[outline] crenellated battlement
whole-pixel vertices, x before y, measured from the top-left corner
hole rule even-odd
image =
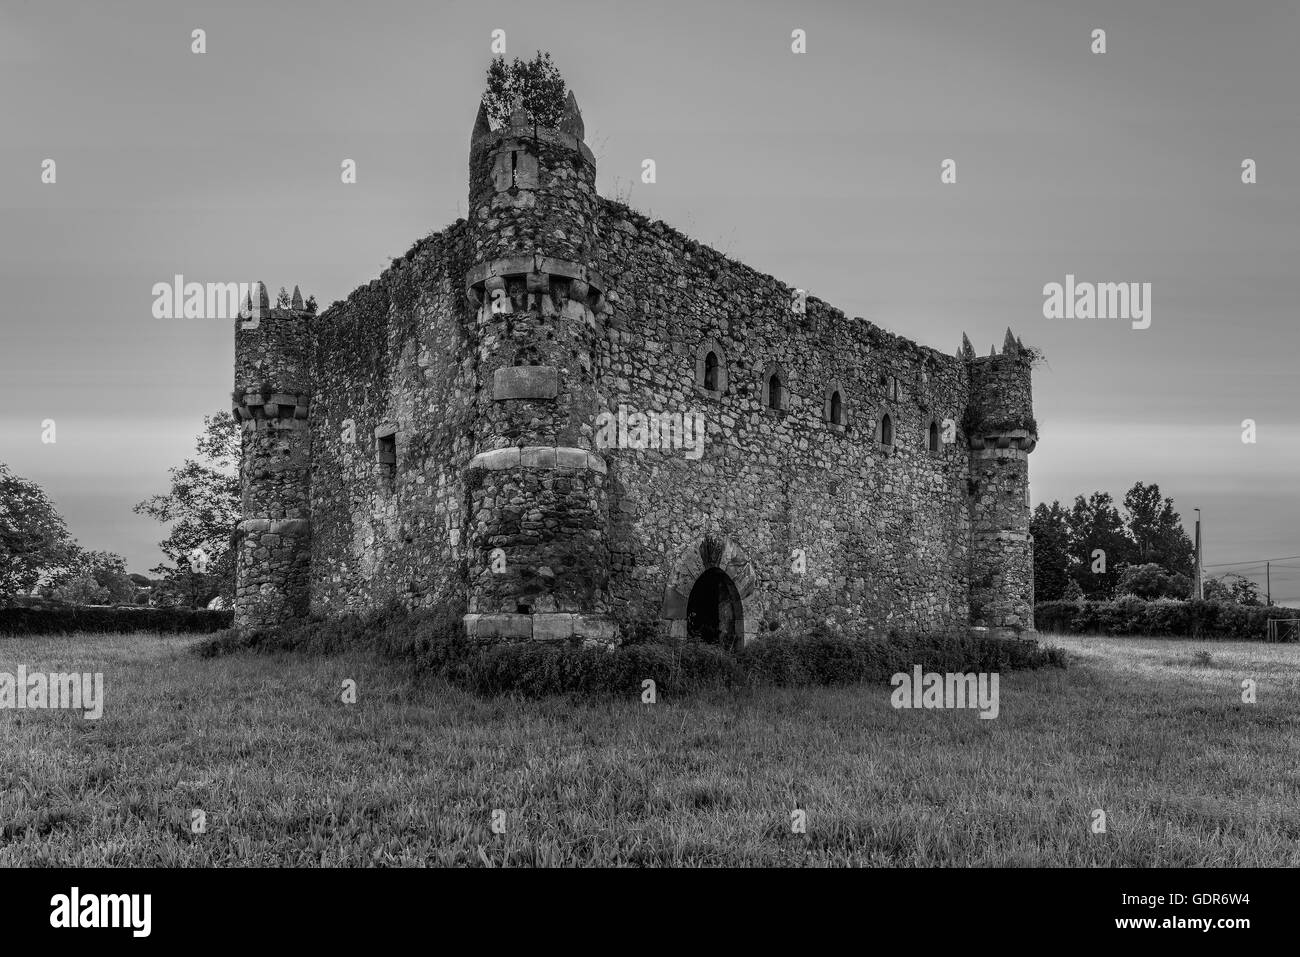
[[[502,258],[475,266],[466,274],[466,292],[468,300],[474,309],[486,307],[496,312],[521,312],[533,308],[545,310],[550,314],[562,311],[569,301],[584,306],[598,313],[605,309],[605,292],[608,283],[600,273],[582,264],[534,254]]]
[[[973,450],[993,449],[1032,452],[1037,442],[1037,424],[1033,414],[1032,395],[1032,369],[1035,353],[1025,348],[1008,328],[1001,353],[993,349],[988,356],[978,357],[974,355],[968,339],[963,336],[963,348],[958,354],[967,361],[971,386],[970,400],[963,426]]]

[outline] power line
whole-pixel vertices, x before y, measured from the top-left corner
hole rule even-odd
[[[1277,558],[1238,562],[1207,564],[1203,566],[1204,568],[1237,566],[1248,565],[1261,565],[1270,562],[1284,561],[1294,559],[1300,559],[1300,555],[1294,555]]]

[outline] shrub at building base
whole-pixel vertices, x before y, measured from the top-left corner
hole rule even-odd
[[[437,676],[481,695],[517,694],[527,697],[570,694],[580,696],[641,694],[645,680],[654,680],[656,694],[677,695],[703,690],[760,686],[834,685],[861,682],[888,682],[891,676],[921,666],[926,672],[993,672],[1066,665],[1062,651],[1040,648],[1033,642],[963,632],[902,634],[861,639],[821,633],[756,639],[734,654],[697,641],[635,643],[612,648],[534,641],[484,643],[465,636],[459,613],[442,611],[407,614],[393,613],[307,622],[290,628],[241,635],[233,631],[206,640],[197,651],[206,657],[246,650],[267,653],[294,651],[326,654],[368,648],[410,663],[421,676]]]

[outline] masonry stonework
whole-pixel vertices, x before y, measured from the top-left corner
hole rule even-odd
[[[300,304],[271,310],[259,285],[256,322],[237,322],[235,410],[244,427],[236,621],[245,630],[392,606],[455,608],[472,637],[611,643],[644,636],[695,636],[733,646],[759,635],[795,633],[819,624],[856,633],[977,626],[1015,635],[1033,631],[1027,460],[1037,440],[1031,400],[1031,354],[1009,332],[1000,353],[977,358],[967,341],[954,357],[923,347],[807,296],[805,311],[792,309],[797,291],[596,193],[596,166],[572,93],[559,129],[540,129],[518,111],[496,130],[481,107],[470,137],[470,216],[419,242],[378,278],[316,316]],[[702,449],[691,442],[692,423],[702,425]]]

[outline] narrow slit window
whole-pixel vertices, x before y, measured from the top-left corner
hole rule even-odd
[[[893,427],[891,417],[887,414],[881,418],[880,437],[880,441],[882,445],[889,446],[893,445]]]
[[[843,412],[841,395],[839,391],[835,391],[831,396],[830,409],[830,423],[838,426],[843,425]]]
[[[768,404],[771,409],[782,409],[783,385],[778,374],[772,374],[768,381],[769,400]]]
[[[929,425],[928,437],[929,451],[934,452],[938,452],[940,447],[940,436],[938,423],[933,421]]]
[[[719,391],[718,382],[718,358],[715,352],[710,351],[705,358],[704,383],[704,388],[711,391]]]

